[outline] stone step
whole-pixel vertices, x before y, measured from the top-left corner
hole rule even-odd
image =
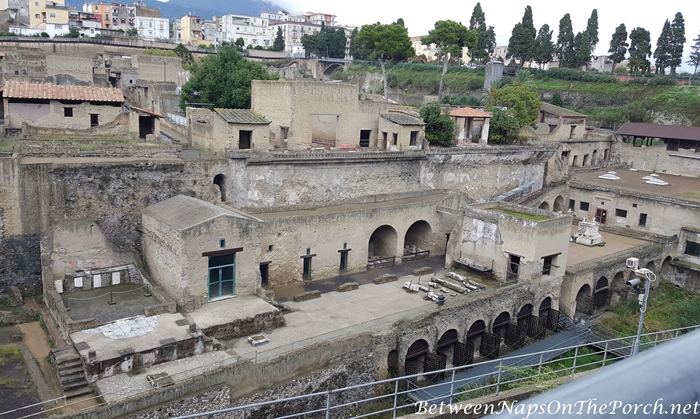
[[[72,375],[78,373],[84,374],[84,370],[82,364],[70,367],[62,367],[57,369],[58,371],[58,375],[61,376],[65,376]]]
[[[61,352],[69,351],[72,350],[74,351],[75,350],[73,346],[71,345],[66,345],[58,347],[51,349],[51,351],[50,352],[55,355],[57,355]]]
[[[55,360],[56,368],[59,370],[63,369],[72,368],[76,366],[82,366],[82,358],[78,357],[56,357]]]
[[[82,387],[88,386],[87,380],[83,379],[82,381],[78,381],[67,383],[62,383],[62,386],[64,390],[64,393],[81,388]]]
[[[93,391],[90,387],[86,385],[86,386],[69,391],[65,391],[64,394],[67,398],[71,398],[94,393],[93,392]]]
[[[80,372],[68,375],[61,375],[60,374],[59,379],[62,385],[66,385],[72,383],[80,382],[81,381],[86,382],[85,376],[84,373]]]

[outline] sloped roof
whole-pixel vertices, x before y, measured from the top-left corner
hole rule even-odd
[[[544,102],[541,102],[541,111],[556,115],[562,117],[588,118],[585,114],[577,112],[561,107]]]
[[[616,132],[617,135],[655,138],[666,139],[683,140],[700,141],[700,126],[686,126],[666,125],[646,123],[639,123],[627,122],[620,127]]]
[[[399,125],[425,125],[425,122],[420,118],[409,115],[405,113],[399,112],[392,112],[381,114],[381,117],[391,122],[395,123]]]
[[[215,110],[227,123],[246,124],[270,124],[271,122],[267,120],[252,110],[244,109],[215,108]]]
[[[179,195],[150,206],[144,209],[144,213],[163,223],[168,225],[173,229],[179,231],[184,231],[201,224],[210,221],[219,217],[230,217],[254,221],[258,220],[241,212],[232,210],[204,201],[191,197],[183,195]]]
[[[489,113],[469,107],[464,107],[456,109],[450,111],[450,116],[458,117],[479,118],[489,118],[493,117]]]
[[[124,97],[121,89],[104,87],[90,86],[57,85],[50,83],[39,83],[19,81],[7,81],[4,86],[3,96],[7,98],[39,99],[58,100],[92,101],[97,102],[124,102]]]

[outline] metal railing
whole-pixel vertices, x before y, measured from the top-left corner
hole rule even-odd
[[[244,415],[277,405],[285,406],[288,414],[281,418],[296,418],[314,413],[323,414],[328,418],[349,416],[359,418],[384,414],[393,417],[413,412],[421,403],[430,404],[450,403],[480,396],[489,393],[498,395],[500,391],[525,383],[530,383],[572,375],[581,370],[604,367],[612,362],[608,345],[621,339],[597,342],[604,345],[602,350],[580,351],[590,344],[565,346],[525,355],[504,358],[473,364],[366,383],[328,391],[199,413],[178,417],[182,419],[206,417],[229,412],[238,412]],[[697,330],[700,325],[678,329],[644,334],[643,350],[648,349],[690,331]],[[406,384],[412,381],[421,382],[440,373],[450,378],[415,389]],[[463,378],[459,374],[479,366],[494,366],[489,372]],[[304,401],[302,411],[292,412],[289,403]],[[417,391],[430,396],[420,400]],[[572,351],[573,355],[562,358],[561,355]],[[480,379],[486,384],[472,385]],[[594,356],[603,357],[599,360],[589,360]],[[566,366],[565,361],[571,361],[571,366]],[[554,354],[551,360],[545,358]],[[361,397],[352,397],[356,393]]]

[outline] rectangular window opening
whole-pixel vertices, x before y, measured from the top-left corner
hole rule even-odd
[[[370,143],[370,140],[371,130],[361,130],[360,133],[360,141],[359,145],[362,147],[369,147]]]
[[[569,199],[569,205],[568,207],[570,211],[574,211],[575,209],[575,205],[576,201],[572,199]]]
[[[518,279],[519,271],[519,265],[521,257],[516,255],[511,254],[509,257],[506,275],[506,281],[514,281]]]
[[[409,145],[412,146],[416,146],[417,144],[418,135],[418,131],[411,131],[410,134],[410,141]]]
[[[99,124],[99,115],[97,114],[90,114],[90,127],[97,127]]]
[[[589,204],[590,203],[581,201],[579,205],[579,209],[582,211],[588,211],[589,209]]]
[[[615,211],[616,218],[617,217],[626,218],[627,216],[627,210],[617,208]]]
[[[64,117],[73,117],[73,108],[71,107],[68,107],[64,108]]]
[[[696,257],[700,257],[700,243],[695,242],[688,240],[687,239],[684,254]]]

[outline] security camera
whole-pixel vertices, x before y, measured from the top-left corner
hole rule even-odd
[[[638,287],[640,284],[641,286],[641,280],[638,278],[633,278],[626,282],[626,285],[629,287],[633,287],[631,288]]]
[[[628,269],[637,270],[639,269],[639,260],[640,259],[631,257],[626,260],[626,266]]]

